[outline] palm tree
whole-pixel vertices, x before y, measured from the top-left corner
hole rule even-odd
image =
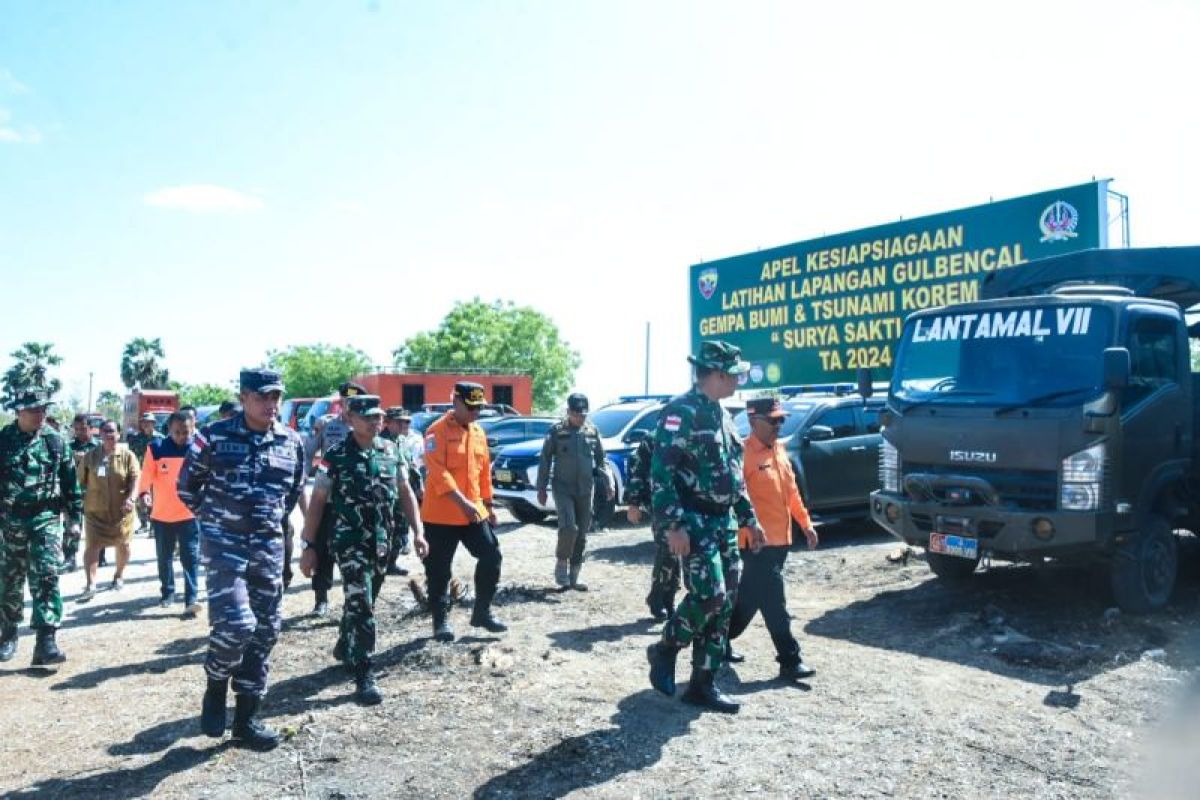
[[[53,352],[53,343],[26,342],[17,350],[10,353],[15,362],[5,373],[2,380],[4,399],[6,403],[16,398],[19,393],[29,389],[47,389],[51,395],[57,394],[61,388],[61,380],[49,377],[49,368],[62,364],[62,358]]]
[[[168,370],[162,367],[159,359],[165,358],[160,338],[151,339],[136,337],[126,344],[122,355],[120,367],[121,379],[125,386],[131,389],[136,385],[144,389],[168,389],[169,381]]]

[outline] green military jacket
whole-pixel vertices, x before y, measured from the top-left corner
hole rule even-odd
[[[156,432],[150,435],[147,435],[140,432],[130,433],[126,438],[126,443],[128,447],[135,455],[138,459],[140,464],[144,462],[146,450],[151,443],[163,439],[162,435]]]
[[[597,479],[608,481],[604,468],[605,456],[599,432],[591,422],[586,421],[578,428],[572,426],[564,419],[558,422],[548,431],[541,451],[537,481],[537,491],[544,491],[552,481],[555,489],[578,493],[592,493]]]
[[[328,507],[334,516],[333,533],[335,546],[374,542],[377,549],[386,550],[394,509],[398,496],[398,481],[408,480],[408,469],[394,443],[381,437],[376,437],[371,448],[362,449],[351,435],[324,454],[318,466],[317,482],[328,491]]]
[[[33,433],[24,433],[14,421],[0,431],[0,513],[6,517],[29,518],[46,513],[52,514],[65,513],[70,524],[78,525],[82,524],[83,496],[78,482],[74,459],[60,434],[45,426]]]
[[[721,526],[732,527],[731,510],[740,528],[758,524],[746,491],[743,470],[743,448],[728,412],[717,402],[710,399],[695,386],[690,391],[671,400],[663,410],[655,433],[651,463],[652,507],[655,523],[666,527],[683,526],[693,533]]]

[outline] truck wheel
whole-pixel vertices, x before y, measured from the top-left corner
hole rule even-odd
[[[547,518],[547,513],[530,506],[522,504],[514,504],[511,509],[514,516],[523,524],[537,524],[542,522]]]
[[[1176,580],[1178,560],[1177,543],[1168,523],[1160,516],[1153,516],[1144,524],[1140,535],[1133,540],[1119,547],[1113,558],[1111,569],[1111,587],[1118,606],[1126,612],[1137,614],[1145,613],[1163,607],[1170,598]]]
[[[948,583],[959,583],[967,580],[974,574],[980,559],[970,559],[926,551],[926,558],[930,568],[939,579]]]

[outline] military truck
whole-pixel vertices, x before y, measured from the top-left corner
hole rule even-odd
[[[870,496],[872,518],[901,540],[927,550],[929,566],[941,580],[967,581],[984,557],[1020,562],[1077,561],[1106,569],[1117,604],[1137,614],[1163,606],[1172,594],[1177,572],[1177,528],[1200,532],[1199,387],[1190,356],[1200,325],[1188,326],[1186,311],[1200,301],[1200,247],[1084,251],[1037,261],[988,275],[977,302],[920,311],[906,319],[890,385],[879,462],[881,488]]]

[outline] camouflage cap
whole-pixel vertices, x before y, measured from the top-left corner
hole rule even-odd
[[[339,396],[345,398],[367,394],[367,390],[363,385],[350,381],[346,381],[339,385],[338,390]]]
[[[280,372],[272,369],[261,368],[257,369],[244,369],[240,372],[239,383],[241,391],[252,391],[262,394],[274,392],[283,392],[284,386]]]
[[[581,393],[571,393],[567,399],[567,407],[569,411],[580,413],[588,413],[589,409],[589,402],[587,396]]]
[[[18,393],[15,397],[9,404],[9,408],[14,411],[18,411],[30,409],[45,408],[54,404],[48,391],[44,389],[27,389]]]
[[[689,355],[687,360],[695,366],[719,371],[733,375],[739,375],[746,372],[750,369],[749,363],[741,360],[741,349],[727,342],[718,340],[707,340],[702,342],[698,355]]]
[[[387,408],[385,413],[387,419],[406,421],[411,421],[412,417],[410,412],[402,406],[393,406]]]
[[[455,384],[454,391],[454,395],[463,401],[467,406],[474,407],[483,406],[486,402],[484,390],[482,385],[477,383],[465,381],[462,381]]]
[[[347,408],[350,413],[362,416],[383,416],[385,412],[380,406],[380,398],[375,395],[360,394],[362,395],[354,395],[347,398]]]

